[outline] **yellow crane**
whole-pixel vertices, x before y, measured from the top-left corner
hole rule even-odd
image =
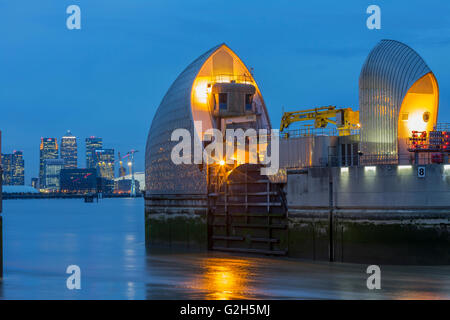
[[[314,128],[325,128],[330,123],[336,125],[340,136],[350,135],[352,129],[357,129],[360,127],[359,120],[359,111],[354,111],[350,108],[338,108],[334,106],[325,106],[317,108],[283,113],[281,121],[280,132],[282,132],[295,122],[314,120]]]

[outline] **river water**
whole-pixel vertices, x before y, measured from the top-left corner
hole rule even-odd
[[[82,199],[60,200],[8,200],[3,202],[4,278],[0,283],[0,299],[257,299],[261,298],[272,299],[450,299],[450,266],[423,267],[413,266],[381,266],[381,290],[368,290],[366,284],[367,276],[366,271],[367,265],[302,261],[286,258],[276,258],[227,254],[214,252],[188,252],[181,249],[156,248],[146,252],[144,238],[144,204],[142,198],[134,199],[103,199],[98,203],[84,203]],[[78,265],[81,271],[81,290],[69,290],[66,285],[67,276],[66,270],[69,265]]]

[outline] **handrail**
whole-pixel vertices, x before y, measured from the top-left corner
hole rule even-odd
[[[339,136],[339,130],[336,128],[315,128],[311,127],[307,126],[309,127],[304,127],[297,129],[286,130],[281,133],[280,136],[284,139],[303,137],[318,136]],[[356,135],[360,133],[360,129],[351,129],[350,132],[351,135]]]
[[[251,75],[243,74],[240,75],[236,74],[216,74],[218,75],[211,76],[211,82],[216,83],[229,83],[233,82],[240,83],[251,84],[254,82],[252,77]]]

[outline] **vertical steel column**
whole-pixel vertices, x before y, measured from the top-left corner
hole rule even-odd
[[[334,204],[333,199],[333,184],[332,169],[333,168],[329,167],[329,217],[329,261],[332,262],[334,261],[334,248],[333,229],[333,208]]]
[[[226,176],[226,169],[225,172],[223,167],[220,167],[220,174],[224,175],[223,181],[222,179],[224,186],[224,204],[226,232],[226,238],[227,236],[226,244],[227,249],[229,246],[229,241],[231,225],[231,220],[229,215],[228,204],[228,180]]]

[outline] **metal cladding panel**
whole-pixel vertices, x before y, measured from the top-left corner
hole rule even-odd
[[[192,194],[202,194],[206,193],[205,173],[199,170],[198,166],[194,164],[190,165],[175,165],[171,160],[171,150],[179,142],[171,142],[171,133],[176,129],[181,128],[187,129],[193,137],[194,133],[194,127],[191,110],[191,91],[193,83],[202,66],[211,54],[221,46],[216,46],[201,56],[192,63],[181,73],[168,90],[156,112],[151,125],[147,140],[145,160],[146,162],[146,190],[151,194],[181,194],[185,193]]]
[[[332,152],[329,148],[336,148],[338,143],[338,136],[308,136],[303,137],[284,139],[280,139],[280,168],[302,168],[320,166],[327,166],[331,155],[332,157]]]
[[[361,130],[361,150],[364,155],[388,156],[397,157],[397,139],[398,119],[402,102],[409,88],[420,78],[431,71],[424,61],[413,49],[402,43],[392,40],[381,40],[369,54],[362,68],[359,80],[359,103]]]

